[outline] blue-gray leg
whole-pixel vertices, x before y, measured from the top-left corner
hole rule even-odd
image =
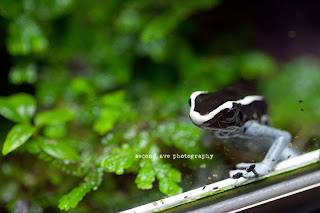
[[[281,157],[283,151],[288,145],[291,140],[291,136],[288,132],[270,127],[265,125],[260,124],[254,121],[249,121],[244,124],[243,128],[245,136],[262,137],[270,137],[275,139],[272,145],[269,149],[263,161],[259,163],[243,163],[237,164],[237,170],[230,171],[230,176],[234,178],[238,178],[242,176],[246,178],[251,178],[265,175],[271,172],[274,167]]]

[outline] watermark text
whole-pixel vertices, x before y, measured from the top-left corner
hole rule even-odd
[[[148,154],[137,154],[136,153],[135,158],[140,158],[145,159],[143,158],[158,159],[156,158],[165,159],[174,159],[172,160],[179,159],[189,159],[193,160],[196,159],[200,159],[205,160],[203,159],[208,159],[212,160],[214,156],[213,154],[158,154],[160,155],[152,154],[154,155]]]

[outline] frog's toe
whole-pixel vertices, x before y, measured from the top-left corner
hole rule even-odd
[[[233,170],[229,171],[229,174],[230,178],[237,179],[238,179],[243,176],[243,172],[246,172],[243,170]]]
[[[239,170],[233,170],[229,171],[230,178],[237,179],[239,179],[240,177],[249,178],[253,178],[257,176],[252,172],[247,172],[246,170],[242,170],[238,169]]]

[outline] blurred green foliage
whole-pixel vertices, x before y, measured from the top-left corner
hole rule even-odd
[[[163,196],[156,192],[150,193],[136,189],[149,190],[156,185],[163,194],[170,196],[181,192],[182,167],[167,159],[140,159],[136,155],[158,155],[162,153],[200,153],[206,152],[198,141],[202,133],[187,118],[189,94],[195,90],[215,90],[234,83],[241,79],[255,82],[270,103],[270,113],[275,125],[296,133],[302,128],[306,130],[319,130],[320,108],[320,66],[318,61],[307,56],[287,63],[279,63],[267,54],[251,48],[241,39],[235,39],[233,48],[223,36],[218,43],[207,45],[208,50],[201,52],[194,48],[190,35],[195,27],[192,15],[209,10],[219,5],[220,1],[214,0],[172,1],[168,2],[143,0],[112,1],[36,0],[1,0],[0,5],[0,19],[4,24],[6,48],[12,62],[8,79],[12,85],[31,85],[35,94],[16,93],[0,99],[0,114],[10,121],[2,121],[2,126],[10,126],[10,130],[1,132],[3,143],[0,173],[0,182],[4,183],[0,190],[0,204],[5,204],[5,209],[11,211],[23,204],[26,208],[64,210],[77,207],[76,212],[97,211],[116,211],[131,207],[130,198],[143,205],[144,200],[139,198],[146,195],[151,199],[158,199]],[[191,165],[202,162],[185,160]],[[226,47],[228,54],[220,53]],[[319,131],[313,131],[312,135],[319,135]],[[89,197],[84,198],[92,190]]]

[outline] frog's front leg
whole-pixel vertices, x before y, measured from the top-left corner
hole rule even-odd
[[[246,178],[251,178],[256,177],[263,176],[271,172],[276,164],[280,159],[282,152],[291,140],[291,136],[288,132],[270,127],[265,125],[260,124],[254,121],[247,121],[243,127],[244,135],[258,137],[269,137],[274,138],[274,142],[268,151],[263,161],[259,163],[243,163],[237,164],[237,170],[230,171],[230,177],[235,178],[239,178],[242,176]]]

